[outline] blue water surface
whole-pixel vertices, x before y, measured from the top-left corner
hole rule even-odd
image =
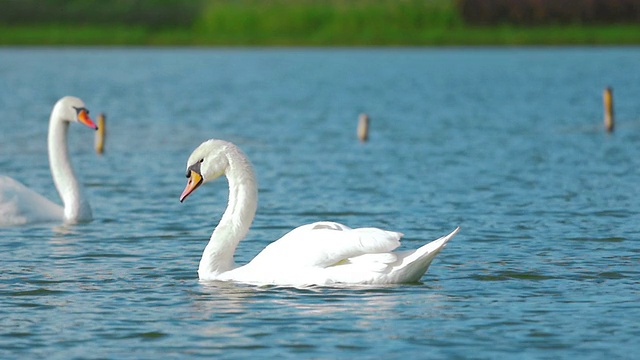
[[[0,228],[0,359],[292,358],[599,359],[633,358],[640,349],[640,86],[640,47],[602,48],[285,49],[115,48],[0,48],[0,174],[13,177],[50,199],[60,202],[50,176],[46,148],[48,118],[55,101],[66,94],[82,97],[94,118],[102,111],[107,115],[106,153],[99,157],[93,150],[93,131],[72,124],[69,139],[74,166],[90,197],[95,221],[79,225],[45,224]],[[254,225],[235,255],[238,263],[246,263],[266,245],[298,225],[320,220],[338,221],[353,227],[376,226],[405,233],[402,249],[415,248],[460,226],[463,230],[442,250],[420,284],[383,287],[301,289],[198,282],[196,270],[203,249],[226,204],[227,191],[224,179],[201,188],[184,203],[179,203],[187,157],[198,144],[211,137],[235,141],[251,159],[259,179],[260,203]],[[607,85],[613,87],[616,127],[613,133],[604,132],[602,92]],[[370,142],[360,144],[355,133],[359,113],[371,116]]]

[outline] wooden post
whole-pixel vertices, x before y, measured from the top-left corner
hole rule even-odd
[[[358,139],[362,142],[366,142],[368,139],[369,121],[369,117],[367,114],[363,113],[359,115],[359,119],[357,129],[357,133]]]
[[[103,113],[99,113],[97,120],[98,124],[97,123],[98,129],[95,134],[95,150],[97,154],[102,154],[104,151],[104,145],[106,134],[106,129],[105,125],[106,121],[106,117]]]
[[[604,120],[605,130],[608,132],[613,132],[614,128],[614,113],[613,108],[612,87],[606,87],[603,93],[604,113]]]

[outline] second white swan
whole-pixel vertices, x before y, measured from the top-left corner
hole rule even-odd
[[[187,185],[179,198],[181,202],[199,186],[223,175],[227,176],[229,187],[228,206],[211,236],[200,261],[198,272],[200,280],[234,281],[259,285],[284,285],[288,286],[378,284],[389,284],[418,282],[428,268],[434,258],[450,239],[458,232],[459,228],[448,234],[417,249],[393,252],[400,244],[401,233],[374,228],[364,228],[352,229],[336,222],[317,222],[296,228],[268,246],[246,265],[238,267],[234,262],[235,248],[248,232],[257,208],[257,183],[251,164],[239,148],[226,141],[212,139],[203,143],[193,151],[187,162]]]
[[[92,220],[91,208],[75,175],[70,161],[67,146],[67,136],[69,123],[78,122],[96,130],[97,127],[90,117],[83,101],[77,97],[67,96],[62,98],[55,104],[50,117],[48,136],[48,151],[51,173],[57,190],[63,202],[64,207],[57,204],[28,188],[18,181],[6,176],[0,176],[0,226],[20,225],[28,223],[51,221],[63,221],[69,223],[84,222]]]

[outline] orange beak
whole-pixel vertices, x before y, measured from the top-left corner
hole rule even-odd
[[[195,171],[191,169],[188,177],[189,177],[187,184],[180,197],[180,202],[183,202],[186,197],[202,184],[203,179],[201,175]]]
[[[91,118],[90,118],[86,109],[80,109],[77,116],[79,121],[79,122],[97,131],[98,127],[94,122],[93,122]]]

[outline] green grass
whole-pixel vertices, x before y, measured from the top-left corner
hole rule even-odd
[[[579,25],[562,26],[522,27],[507,26],[495,27],[464,28],[449,34],[449,39],[454,43],[473,45],[625,45],[640,44],[640,25],[583,26]]]
[[[152,36],[151,32],[143,27],[109,26],[83,26],[61,25],[23,25],[19,26],[0,26],[0,44],[5,45],[143,45],[147,44]]]
[[[387,45],[416,44],[423,41],[420,34],[426,30],[439,32],[460,22],[451,1],[445,0],[422,1],[418,0],[356,1],[278,1],[243,0],[235,2],[212,2],[205,8],[201,17],[194,27],[208,42],[218,44],[301,45]]]
[[[85,26],[47,25],[41,26],[0,27],[0,45],[49,45],[76,45],[183,46],[457,46],[498,45],[635,45],[640,44],[640,26],[626,25],[585,27],[581,26],[526,28],[511,27],[481,28],[459,27],[447,29],[431,28],[409,33],[397,32],[383,32],[374,30],[343,34],[326,30],[312,33],[267,35],[262,33],[222,34],[212,35],[208,33],[189,29],[153,30],[142,27],[106,26]]]
[[[410,46],[453,45],[587,45],[640,44],[640,24],[602,26],[583,26],[579,25],[527,27],[507,26],[485,27],[471,27],[464,25],[456,11],[453,0],[203,0],[201,9],[189,25],[146,26],[107,22],[77,25],[67,23],[0,25],[0,45],[161,45],[236,46]]]
[[[640,44],[640,26],[628,25],[593,26],[568,25],[563,26],[520,27],[512,26],[484,27],[463,27],[451,29],[444,35],[439,44],[444,45],[565,45],[631,45]]]

